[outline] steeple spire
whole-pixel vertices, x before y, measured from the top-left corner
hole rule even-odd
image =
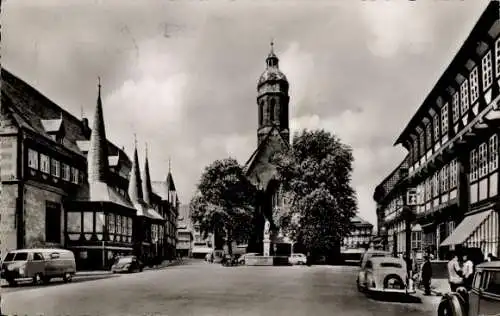
[[[109,168],[108,157],[108,145],[106,136],[101,97],[101,87],[100,80],[99,78],[98,89],[98,95],[92,130],[90,140],[88,155],[87,159],[88,163],[88,180],[89,184],[97,182],[106,182]]]
[[[130,173],[128,192],[130,198],[133,203],[140,203],[143,199],[142,183],[141,179],[140,170],[138,162],[139,161],[138,157],[136,136],[134,133],[134,151],[132,163],[132,167]]]
[[[274,67],[278,68],[279,59],[278,58],[274,51],[274,39],[272,39],[270,43],[270,51],[267,58],[266,57],[266,62],[267,68]]]
[[[151,205],[152,187],[150,175],[149,165],[148,158],[148,146],[146,142],[145,147],[145,160],[144,171],[143,186],[144,200],[146,204]]]

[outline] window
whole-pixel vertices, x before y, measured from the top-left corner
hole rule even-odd
[[[452,106],[453,104],[452,113],[452,117],[453,123],[457,122],[460,116],[460,108],[459,93],[457,92],[453,95],[452,100]]]
[[[448,130],[448,103],[445,103],[441,109],[441,134],[443,135],[447,134]]]
[[[264,103],[262,99],[259,104],[258,115],[259,125],[262,125],[263,123],[263,107]]]
[[[79,176],[79,170],[75,168],[72,167],[71,170],[72,168],[71,178],[71,182],[76,183],[74,184],[78,184]]]
[[[273,122],[274,122],[275,118],[275,109],[276,103],[275,99],[271,99],[270,102],[270,111],[269,109],[270,121]]]
[[[45,173],[49,174],[50,172],[50,159],[47,155],[41,154],[40,155],[40,170]]]
[[[431,183],[431,179],[429,178],[427,178],[425,184],[425,201],[427,201],[431,199],[432,195],[431,189],[432,187]]]
[[[474,67],[474,68],[470,74],[469,76],[470,80],[470,90],[471,104],[473,104],[479,97],[479,90],[478,71],[478,67]]]
[[[421,249],[422,241],[422,233],[421,231],[411,232],[411,246],[412,250],[419,250]]]
[[[114,234],[115,232],[115,214],[111,213],[110,212],[108,219],[108,233],[110,234]]]
[[[56,177],[60,177],[60,162],[54,159],[51,159],[51,174]]]
[[[39,161],[38,162],[39,157],[38,156],[38,152],[32,149],[28,149],[28,166],[33,169],[38,169]]]
[[[27,261],[28,259],[28,253],[26,252],[19,252],[14,254],[16,255],[15,256],[13,261]]]
[[[435,114],[433,118],[434,130],[434,141],[437,142],[439,141],[441,133],[440,132],[440,127],[439,114]]]
[[[63,180],[68,181],[70,181],[71,175],[71,169],[69,165],[62,163],[61,172],[62,176],[61,176]]]
[[[465,79],[460,88],[461,100],[461,115],[464,116],[467,112],[469,108],[469,100],[468,87],[468,83],[467,79]]]
[[[478,154],[476,149],[475,149],[470,152],[470,181],[476,181],[478,178]]]
[[[499,135],[495,134],[490,137],[489,142],[489,167],[490,173],[498,168],[498,136]]]
[[[488,174],[488,165],[487,146],[487,142],[483,143],[479,146],[479,172],[479,177],[482,177]]]
[[[33,256],[33,260],[36,261],[43,261],[44,259],[42,255],[43,254],[38,253],[34,253]]]
[[[495,56],[496,62],[496,75],[499,76],[500,74],[500,38],[496,40],[496,58]]]
[[[412,162],[416,162],[419,158],[419,149],[418,145],[419,147],[418,140],[416,139],[414,140],[413,149],[413,157],[414,161]]]
[[[431,148],[432,144],[432,127],[430,121],[426,126],[426,140],[427,144],[426,145],[427,149]]]
[[[483,89],[485,90],[490,87],[493,82],[493,73],[492,58],[491,51],[487,51],[489,52],[482,58],[482,73]]]
[[[490,271],[484,276],[487,276],[487,282],[485,282],[485,292],[487,292],[493,294],[500,295],[500,271]],[[17,260],[17,255],[16,258]]]
[[[433,197],[437,197],[439,194],[439,173],[437,172],[433,174],[432,181],[432,195]]]
[[[452,189],[456,187],[457,187],[458,181],[458,164],[457,160],[452,160],[454,161],[451,161],[449,166],[450,172],[450,187],[448,188]]]
[[[444,194],[445,193],[448,191],[449,187],[449,166],[447,165],[443,167],[441,171],[441,190]]]

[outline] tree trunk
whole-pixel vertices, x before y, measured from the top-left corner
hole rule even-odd
[[[231,229],[227,229],[226,240],[227,247],[228,251],[228,254],[232,256],[233,252],[232,247],[232,242],[233,240],[232,235],[232,231]]]

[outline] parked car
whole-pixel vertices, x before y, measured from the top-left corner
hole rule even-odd
[[[291,265],[303,265],[307,264],[307,258],[304,254],[300,253],[295,253],[291,255],[288,260]]]
[[[114,273],[123,273],[142,272],[144,267],[144,264],[135,256],[120,256],[122,257],[118,257],[114,264],[112,265],[111,270]]]
[[[11,286],[15,286],[18,281],[31,280],[36,284],[48,283],[53,278],[61,278],[66,282],[70,282],[73,276],[76,272],[76,267],[75,258],[73,252],[63,249],[49,248],[51,249],[24,249],[11,251],[6,254],[1,266],[1,278],[5,279]]]
[[[448,293],[444,295],[438,307],[438,316],[460,316],[465,315],[469,316],[490,315],[499,315],[500,311],[500,261],[482,263],[477,266],[471,290],[469,292],[463,287],[458,288],[456,293]]]
[[[373,257],[368,260],[364,266],[364,274],[363,281],[357,280],[357,286],[360,291],[379,292],[389,293],[412,294],[416,292],[412,281],[409,277],[407,271],[406,263],[402,258],[384,257]]]
[[[249,256],[257,256],[260,254],[256,253],[246,253],[242,255],[238,258],[238,264],[245,264],[246,262],[246,258]]]
[[[360,265],[360,269],[358,273],[357,282],[357,284],[365,284],[366,274],[366,270],[365,268],[366,264],[370,258],[375,257],[391,257],[391,253],[386,251],[374,250],[368,250],[361,256]]]

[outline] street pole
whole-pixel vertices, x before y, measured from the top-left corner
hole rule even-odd
[[[106,264],[105,261],[105,242],[103,239],[102,244],[102,263],[104,269]]]

